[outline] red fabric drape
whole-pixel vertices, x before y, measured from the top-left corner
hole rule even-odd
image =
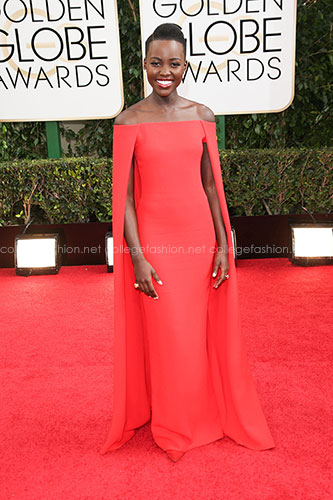
[[[134,429],[146,423],[150,418],[150,401],[149,370],[145,363],[144,354],[145,350],[141,310],[138,293],[133,286],[135,279],[133,266],[123,233],[124,229],[124,218],[128,181],[135,143],[140,124],[114,126],[113,147],[113,225],[114,251],[114,334],[113,357],[113,398],[112,421],[107,438],[100,451],[102,454],[120,447],[134,435]],[[252,449],[260,450],[273,448],[275,444],[264,416],[250,369],[240,322],[236,272],[232,247],[232,238],[230,222],[221,173],[219,156],[216,137],[216,126],[214,122],[201,121],[204,130],[216,186],[227,234],[229,250],[229,279],[209,296],[207,327],[207,344],[210,366],[224,433],[238,443]],[[135,199],[137,204],[140,197],[140,188],[139,179],[135,177]]]

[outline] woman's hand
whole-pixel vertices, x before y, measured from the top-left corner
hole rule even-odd
[[[152,265],[144,258],[134,263],[135,282],[140,286],[136,289],[141,291],[146,294],[146,295],[155,299],[159,298],[157,293],[154,288],[152,280],[152,275],[156,281],[161,285],[163,284]]]
[[[221,273],[217,278],[213,286],[214,288],[218,288],[221,284],[221,283],[227,279],[226,276],[228,273],[229,269],[228,254],[224,251],[222,249],[218,249],[215,255],[214,262],[213,273],[213,277],[217,276],[219,269],[221,270]]]

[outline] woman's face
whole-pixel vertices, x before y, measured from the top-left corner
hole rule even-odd
[[[181,83],[183,74],[186,68],[186,64],[183,47],[181,43],[174,40],[155,40],[150,43],[147,55],[144,61],[144,68],[147,72],[147,78],[154,91],[159,95],[164,97],[170,95],[178,86]]]

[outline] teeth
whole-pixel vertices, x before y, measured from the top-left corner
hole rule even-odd
[[[159,85],[165,87],[170,87],[172,84],[173,83],[172,80],[156,80]]]

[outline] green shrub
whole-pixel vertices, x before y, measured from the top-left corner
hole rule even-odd
[[[32,216],[37,223],[71,223],[101,221],[111,220],[112,214],[112,163],[110,159],[101,159],[86,157],[88,158],[69,158],[58,160],[28,160],[0,163],[0,187],[2,195],[0,201],[0,224],[4,225],[28,223]]]
[[[332,148],[314,149],[302,149],[229,150],[220,152],[223,179],[230,215],[272,215],[302,213],[302,206],[306,207],[310,212],[325,213],[331,213],[333,205],[333,187]]]
[[[33,218],[35,223],[63,223],[106,222],[112,220],[112,160],[107,158],[80,157],[55,160],[28,160],[0,163],[0,225],[26,224]],[[333,205],[333,174],[332,163],[333,149],[325,149],[243,150],[220,150],[222,176],[230,215],[271,215],[301,213],[303,205],[312,213],[331,213]]]

